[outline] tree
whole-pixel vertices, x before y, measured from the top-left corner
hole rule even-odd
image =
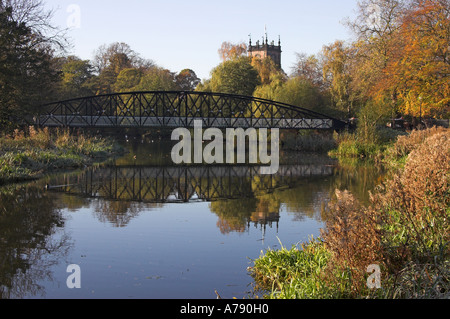
[[[124,70],[129,69],[140,69],[143,73],[156,67],[152,61],[141,58],[139,54],[132,50],[128,44],[116,42],[111,44],[108,46],[104,45],[99,48],[96,53],[93,62],[95,69],[99,76],[94,81],[94,86],[97,94],[105,94],[114,93],[115,89],[114,86],[118,79],[119,74]],[[123,86],[123,79],[121,79],[122,83]]]
[[[131,48],[128,44],[120,42],[116,42],[109,45],[104,45],[99,48],[96,52],[94,57],[93,64],[95,68],[97,73],[99,74],[108,68],[114,70],[118,74],[124,68],[130,68],[128,67],[147,69],[156,65],[150,60],[144,59],[137,53],[133,50]]]
[[[292,77],[300,77],[305,79],[309,81],[314,85],[318,87],[323,87],[323,74],[322,67],[320,63],[318,58],[314,55],[308,55],[304,53],[296,53],[296,57],[297,59],[295,64],[292,68]]]
[[[66,35],[67,30],[57,27],[52,24],[52,19],[55,11],[46,9],[43,0],[0,0],[0,11],[4,11],[7,7],[12,9],[12,19],[19,24],[23,24],[30,28],[30,32],[36,36],[36,41],[42,41],[42,43],[49,44],[59,50],[64,51],[69,44]]]
[[[320,91],[313,83],[306,79],[301,77],[295,77],[289,79],[277,92],[276,101],[278,101],[297,106],[316,111],[321,112],[326,104]]]
[[[328,85],[334,103],[339,110],[346,111],[349,118],[355,113],[354,104],[354,98],[353,93],[351,90],[352,75],[350,71],[352,62],[351,55],[351,49],[345,46],[344,42],[340,41],[336,41],[336,42],[323,48],[323,54],[324,58],[323,71],[324,80]]]
[[[383,81],[378,82],[376,94],[381,95],[394,91],[399,101],[399,106],[404,113],[417,117],[429,116],[446,117],[450,116],[450,0],[425,0],[418,2],[407,11],[401,22],[401,27],[397,35],[397,42],[401,43],[392,54],[383,75]]]
[[[178,90],[178,88],[175,77],[174,73],[166,69],[158,67],[152,67],[144,72],[140,82],[133,90],[140,91],[171,91]]]
[[[244,43],[233,44],[229,42],[223,42],[221,47],[218,52],[223,62],[230,60],[232,60],[238,58],[247,54],[247,45]]]
[[[200,83],[201,80],[199,79],[194,71],[190,69],[183,69],[175,78],[178,87],[183,91],[194,91]]]
[[[93,94],[93,93],[90,87],[90,81],[93,77],[93,68],[88,60],[82,60],[75,56],[70,56],[61,60],[63,60],[61,68],[61,98],[74,98]]]
[[[44,45],[43,41],[36,42],[37,35],[32,33],[31,29],[23,23],[19,23],[13,19],[13,9],[9,7],[0,11],[0,128],[2,129],[13,124],[26,116],[31,116],[36,110],[36,105],[44,102],[51,98],[54,84],[58,80],[56,71],[53,67],[52,52],[48,46]]]
[[[255,89],[260,83],[258,72],[251,64],[251,58],[243,56],[232,60],[225,61],[214,69],[211,74],[212,75],[207,88],[214,92],[225,93],[249,96],[252,96]]]
[[[278,75],[278,74],[282,76],[283,72],[281,70],[275,63],[271,57],[267,57],[263,59],[257,57],[253,57],[252,60],[252,65],[258,72],[261,82],[262,85],[266,85],[271,83],[272,79]]]
[[[142,70],[134,68],[126,68],[121,71],[117,77],[115,84],[113,85],[114,91],[118,93],[129,92],[134,91],[135,89],[140,83],[144,75],[144,73]]]

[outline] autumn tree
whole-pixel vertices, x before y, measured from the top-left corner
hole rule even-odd
[[[382,94],[387,91],[394,91],[399,101],[399,106],[404,113],[417,117],[427,116],[446,117],[450,115],[450,16],[450,0],[425,0],[416,2],[403,17],[400,30],[397,36],[397,42],[401,43],[392,54],[383,75],[383,81],[378,82],[376,94]]]
[[[267,85],[271,83],[272,79],[278,76],[278,75],[283,76],[283,72],[282,71],[275,63],[271,57],[261,58],[257,57],[253,57],[251,61],[252,66],[257,70],[261,81],[261,85]]]
[[[224,61],[231,60],[237,58],[238,58],[247,54],[247,46],[246,44],[242,42],[242,43],[235,44],[228,42],[223,42],[218,52],[223,62]]]

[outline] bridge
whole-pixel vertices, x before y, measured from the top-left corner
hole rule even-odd
[[[204,128],[269,128],[289,129],[340,130],[346,126],[345,122],[304,108],[279,102],[259,98],[229,94],[206,92],[155,91],[145,92],[118,93],[79,98],[55,102],[41,106],[39,115],[33,119],[34,124],[45,127],[103,128],[193,128],[195,120],[202,120]]]

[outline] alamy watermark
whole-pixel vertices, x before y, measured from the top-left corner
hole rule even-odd
[[[279,129],[271,129],[270,140],[269,142],[268,129],[260,129],[250,128],[246,130],[239,128],[234,129],[230,128],[226,129],[225,137],[221,129],[217,128],[210,128],[203,131],[203,122],[200,120],[194,120],[194,137],[187,128],[179,128],[174,130],[171,137],[173,141],[181,141],[172,148],[171,158],[175,164],[226,164],[246,164],[248,155],[248,163],[252,164],[271,165],[262,167],[260,171],[261,175],[272,175],[277,173],[279,169],[280,147]],[[204,145],[205,141],[212,141],[205,146]],[[268,145],[270,141],[270,155]],[[249,147],[247,151],[247,143]]]
[[[81,269],[79,265],[73,264],[68,266],[66,272],[71,273],[68,277],[66,281],[66,284],[69,289],[80,289],[81,287]]]
[[[367,273],[372,274],[368,277],[367,282],[367,287],[370,289],[380,289],[381,287],[381,269],[379,265],[374,264],[367,267]]]
[[[81,7],[76,4],[72,4],[67,7],[66,12],[70,14],[69,15],[66,21],[67,27],[69,28],[73,28],[77,29],[81,28]]]

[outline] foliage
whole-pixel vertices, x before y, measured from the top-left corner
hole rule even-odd
[[[446,0],[428,0],[419,2],[406,11],[399,24],[399,29],[395,36],[396,45],[390,54],[382,79],[378,84],[376,94],[380,95],[387,91],[394,92],[398,101],[400,109],[406,114],[417,117],[427,116],[448,117],[450,113],[450,83],[449,79],[450,71],[449,47],[450,37],[450,2]]]
[[[246,55],[247,51],[247,46],[245,43],[241,43],[235,44],[228,42],[223,42],[220,49],[219,48],[218,52],[223,62],[230,60],[234,60],[235,59]]]
[[[175,77],[177,85],[181,91],[194,91],[200,83],[201,81],[193,70],[189,69],[184,69]]]
[[[324,284],[322,272],[328,263],[330,255],[321,242],[317,240],[312,239],[308,245],[303,245],[299,248],[294,246],[290,249],[283,247],[278,251],[270,250],[262,253],[260,258],[254,261],[254,267],[249,269],[250,272],[257,284],[255,291],[271,291],[271,294],[265,297],[272,299],[309,299],[329,298],[331,292],[329,287]]]
[[[61,70],[59,94],[59,99],[67,99],[92,95],[91,82],[94,76],[92,66],[88,60],[82,60],[75,56],[69,56],[66,58],[62,58],[56,59],[57,64],[62,64],[58,67]]]
[[[312,242],[303,245],[304,249],[310,245],[313,249],[314,258],[327,256],[325,263],[315,268],[317,273],[315,277],[320,279],[316,286],[318,290],[312,298],[448,298],[450,294],[450,285],[448,268],[450,256],[450,129],[429,132],[411,137],[399,137],[400,145],[411,145],[406,164],[402,170],[391,172],[391,176],[376,189],[368,206],[361,205],[350,192],[338,192],[323,217],[326,221],[326,227],[322,233],[320,243]],[[270,251],[263,255],[252,270],[258,283],[262,283],[265,290],[272,291],[267,297],[276,298],[311,298],[306,292],[312,286],[297,284],[297,280],[308,284],[310,278],[301,275],[310,269],[310,264],[299,263],[291,256],[298,251],[287,253],[284,249],[278,252]],[[367,267],[374,264],[380,265],[382,272],[382,288],[371,292],[367,287]],[[288,267],[283,260],[289,260]]]
[[[340,41],[336,41],[334,44],[324,47],[323,50],[324,61],[323,68],[323,73],[324,79],[328,86],[336,108],[346,112],[349,119],[355,111],[353,105],[354,100],[351,88],[352,75],[350,71],[352,61],[350,53],[351,53],[351,49],[345,46],[344,42]]]
[[[283,73],[275,63],[272,58],[268,57],[262,59],[257,57],[253,57],[251,63],[254,68],[258,71],[259,76],[261,80],[261,85],[269,85],[274,78],[283,77]]]
[[[257,70],[252,66],[250,58],[245,56],[225,61],[214,69],[211,74],[211,79],[199,87],[200,90],[241,95],[248,96],[252,96],[256,88],[260,83],[260,79]]]

